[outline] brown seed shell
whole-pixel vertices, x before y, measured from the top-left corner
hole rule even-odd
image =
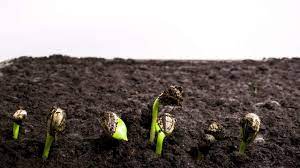
[[[100,124],[104,130],[107,134],[112,135],[115,133],[117,125],[118,118],[119,118],[115,113],[108,111],[109,112],[105,112],[101,114],[100,119]]]
[[[173,86],[173,85],[171,86],[163,92],[160,94],[159,99],[161,104],[166,105],[173,105],[180,106],[182,105],[183,97],[183,91],[182,87],[178,86]]]
[[[161,129],[161,131],[163,131],[166,135],[167,133],[167,135],[172,133],[175,127],[176,119],[173,117],[174,116],[168,113],[164,113],[163,115],[158,118],[158,124]]]

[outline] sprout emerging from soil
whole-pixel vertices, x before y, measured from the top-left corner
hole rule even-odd
[[[224,138],[224,129],[222,125],[218,122],[217,121],[213,121],[204,131],[206,133],[202,136],[198,138],[200,138],[198,142],[198,149],[192,148],[192,151],[191,149],[192,154],[196,159],[201,160],[208,154],[211,148],[211,147],[216,141],[221,140]]]
[[[65,129],[66,123],[66,113],[61,108],[55,107],[52,109],[47,122],[47,135],[44,149],[43,154],[43,158],[46,159],[48,158],[49,153],[51,146],[53,142],[56,138],[56,134],[59,132],[61,132]]]
[[[205,140],[209,142],[210,143],[214,143],[216,140],[214,136],[210,134],[205,134]]]
[[[206,133],[211,135],[215,137],[214,138],[219,140],[224,138],[225,135],[223,126],[218,122],[214,121],[215,122],[212,122],[209,126],[207,130],[205,130]]]
[[[255,138],[260,128],[260,119],[257,114],[252,113],[248,113],[240,122],[241,128],[241,141],[239,149],[239,153],[243,154],[245,152],[246,148]]]
[[[178,86],[170,86],[170,87],[160,94],[155,100],[152,107],[152,120],[151,124],[150,137],[149,142],[152,144],[154,142],[156,129],[158,113],[159,112],[159,108],[160,102],[163,106],[164,105],[181,106],[183,100],[182,91],[182,87]]]
[[[27,112],[21,108],[15,112],[13,116],[13,137],[16,141],[18,138],[20,125],[22,125],[22,123],[27,117]]]
[[[162,149],[164,138],[172,133],[175,127],[175,123],[176,121],[174,117],[170,114],[169,113],[165,113],[165,114],[161,116],[158,120],[157,127],[159,127],[155,129],[159,129],[158,134],[156,146],[156,154],[161,155],[162,151]]]
[[[223,127],[218,123],[217,122],[213,122],[209,125],[208,130],[208,131],[213,132],[218,132],[222,131]]]
[[[114,139],[128,141],[127,134],[127,128],[125,124],[122,119],[118,117],[115,113],[111,112],[104,112],[100,117],[100,123],[103,128],[107,134],[114,138]]]

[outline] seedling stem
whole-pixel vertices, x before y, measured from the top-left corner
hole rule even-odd
[[[43,158],[46,159],[48,158],[49,152],[52,144],[54,140],[54,137],[48,133],[47,134],[44,150],[43,153]]]
[[[150,138],[149,142],[152,144],[154,142],[156,129],[155,127],[157,123],[157,120],[159,108],[159,97],[157,97],[154,102],[153,104],[152,111],[152,120],[150,134]]]
[[[44,148],[43,155],[42,154],[43,159],[47,159],[48,157],[51,146],[58,132],[62,132],[65,128],[66,124],[66,113],[61,109],[57,107],[54,107],[51,111],[51,112],[48,118],[47,125],[47,132],[45,144]]]
[[[17,140],[18,139],[19,129],[20,125],[14,122],[13,123],[13,139]]]
[[[160,131],[158,134],[156,148],[156,154],[161,155],[162,151],[162,148],[164,139],[166,136],[164,132]]]
[[[246,149],[247,144],[243,141],[241,141],[239,149],[239,153],[244,154]]]

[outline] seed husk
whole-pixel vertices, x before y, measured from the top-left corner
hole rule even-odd
[[[180,106],[182,105],[183,97],[183,91],[182,87],[178,86],[171,85],[171,86],[161,93],[159,97],[160,103],[163,105],[173,105]]]
[[[23,120],[24,121],[27,117],[27,111],[22,109],[20,109],[16,111],[13,116],[13,121],[19,124],[21,124]]]
[[[165,113],[159,117],[158,120],[158,124],[161,130],[162,131],[167,135],[171,134],[173,131],[175,127],[176,120],[173,115],[172,115],[168,113]]]
[[[118,117],[115,113],[108,111],[109,112],[105,112],[101,114],[100,119],[100,123],[102,127],[106,133],[112,136],[115,133],[117,125]]]
[[[246,143],[247,144],[251,143],[255,138],[260,128],[260,125],[261,121],[259,117],[254,113],[249,113],[240,121],[241,129],[241,135],[242,141]]]
[[[65,111],[60,108],[56,107],[54,107],[51,111],[50,115],[48,119],[47,125],[48,127],[48,131],[50,135],[54,136],[57,132],[61,132],[65,129],[66,123],[66,115]]]
[[[106,134],[110,135],[111,137],[115,139],[120,140],[128,141],[127,134],[127,129],[126,125],[121,118],[117,116],[118,115],[112,112],[105,112],[100,115],[100,124],[104,130]]]

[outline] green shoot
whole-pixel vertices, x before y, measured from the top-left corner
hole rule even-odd
[[[252,113],[248,113],[241,121],[240,123],[241,127],[241,140],[240,144],[239,151],[240,154],[244,154],[247,147],[255,138],[259,130],[260,126],[260,119],[256,114]]]
[[[18,138],[20,125],[14,122],[13,123],[13,139],[17,140]]]
[[[46,159],[48,158],[49,152],[52,144],[55,138],[51,135],[48,133],[47,133],[45,145],[43,153],[43,158]]]
[[[152,113],[152,120],[150,134],[150,140],[149,140],[151,144],[154,142],[156,129],[155,130],[155,126],[157,122],[157,118],[159,109],[159,98],[160,97],[156,98],[153,104]]]
[[[175,127],[175,123],[176,121],[174,117],[170,114],[168,113],[166,113],[158,119],[158,122],[156,128],[157,126],[160,127],[155,129],[158,131],[158,134],[156,146],[156,154],[160,156],[162,153],[162,151],[164,139],[167,135],[170,135],[173,131]]]
[[[62,132],[65,128],[66,120],[66,114],[63,109],[57,108],[53,108],[48,119],[47,124],[47,132],[45,144],[43,154],[43,158],[46,159],[48,158],[49,152],[52,144],[55,139],[56,135],[58,132]]]
[[[161,132],[158,133],[157,141],[156,146],[156,154],[161,155],[162,151],[163,142],[165,137],[166,137],[165,133],[161,131]]]
[[[239,153],[244,154],[246,149],[247,145],[244,141],[241,141],[240,144],[239,149]]]
[[[183,100],[182,95],[182,88],[178,86],[170,86],[170,87],[159,95],[155,100],[152,107],[152,119],[150,133],[149,143],[152,145],[155,139],[155,133],[156,131],[155,126],[156,128],[157,119],[159,111],[159,106],[160,104],[165,105],[170,105],[181,106],[182,100]]]
[[[15,112],[13,116],[13,139],[17,140],[18,138],[19,133],[20,125],[22,125],[22,122],[26,119],[27,115],[27,112],[21,108]]]

